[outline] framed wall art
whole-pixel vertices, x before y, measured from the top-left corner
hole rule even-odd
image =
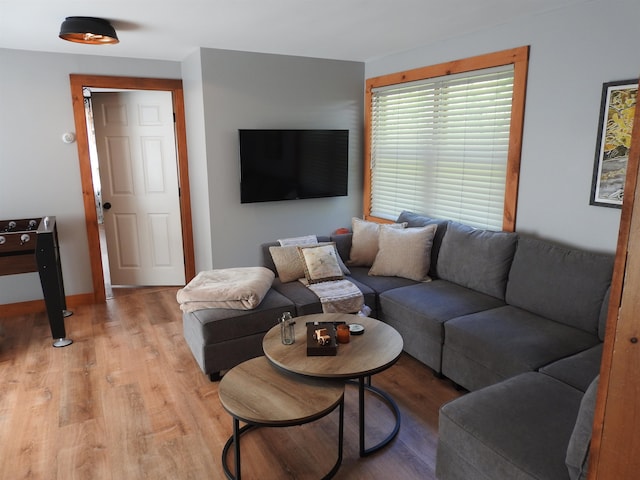
[[[590,204],[616,208],[621,208],[623,200],[628,154],[631,143],[631,137],[638,90],[638,80],[628,80],[604,83],[603,87],[592,183]]]

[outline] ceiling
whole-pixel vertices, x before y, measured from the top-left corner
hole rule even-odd
[[[357,61],[363,62],[457,36],[489,28],[521,18],[533,16],[593,0],[0,0],[0,48],[182,61],[199,47],[203,47]],[[58,38],[59,26],[66,16],[92,16],[110,20],[118,32],[120,43],[116,45],[84,45],[69,43]]]

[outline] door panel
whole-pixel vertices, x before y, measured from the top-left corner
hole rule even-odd
[[[92,95],[103,202],[112,204],[104,213],[104,219],[112,285],[183,285],[185,281],[175,143],[171,93],[159,91],[128,91],[124,92],[99,92]]]
[[[115,195],[135,195],[133,181],[133,174],[130,155],[131,151],[128,138],[124,137],[104,137],[105,145],[106,149],[105,154],[100,154],[100,164],[106,167],[105,171],[109,173],[106,182],[102,178],[103,191],[103,199],[105,191],[110,192],[110,199]],[[106,165],[102,160],[106,159]]]
[[[142,267],[142,263],[140,259],[140,243],[138,234],[136,214],[123,214],[115,213],[111,215],[113,224],[111,237],[115,240],[109,248],[110,263],[117,265],[119,270],[132,269],[138,269]]]

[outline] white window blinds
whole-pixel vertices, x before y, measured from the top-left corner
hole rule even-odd
[[[513,65],[375,88],[372,90],[371,123],[371,215],[394,220],[403,209],[418,212],[438,218],[451,219],[482,228],[502,229],[506,172],[513,91]]]

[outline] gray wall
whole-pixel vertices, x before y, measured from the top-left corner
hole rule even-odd
[[[208,186],[209,171],[207,161],[205,119],[205,110],[203,94],[202,64],[199,50],[182,62],[182,74],[184,94],[189,166],[189,182],[191,190],[192,227],[194,239],[194,246],[195,260],[198,271],[211,267],[212,263],[211,236],[210,194]]]
[[[531,45],[517,220],[517,230],[536,234],[568,244],[601,251],[615,251],[621,210],[589,205],[602,84],[610,81],[637,78],[640,74],[640,2],[636,0],[598,0],[504,25],[493,29],[451,39],[441,43],[366,63],[366,78],[525,45]]]
[[[0,199],[0,219],[50,215],[57,216],[66,293],[70,295],[92,292],[92,285],[76,144],[66,145],[60,139],[64,132],[75,131],[69,83],[70,73],[165,78],[183,78],[192,194],[193,224],[197,270],[256,264],[259,260],[259,242],[281,237],[311,232],[324,234],[340,226],[348,226],[351,216],[361,214],[362,196],[361,173],[364,63],[359,63],[211,50],[198,51],[180,63],[79,55],[56,54],[0,49]],[[240,205],[237,128],[349,128],[351,133],[349,196],[340,198]],[[43,298],[37,273],[0,277],[0,305]]]
[[[56,54],[0,49],[0,219],[36,217],[53,215],[57,217],[65,290],[68,295],[92,292],[92,286],[77,149],[77,144],[64,144],[61,139],[62,133],[75,131],[69,80],[70,73],[168,78],[180,78],[180,63],[79,55]],[[10,303],[39,299],[43,297],[37,272],[0,277],[0,305]]]
[[[209,49],[200,51],[202,75],[210,217],[203,219],[210,222],[212,247],[212,265],[216,268],[254,265],[260,263],[259,243],[286,237],[312,233],[327,234],[339,227],[350,226],[351,216],[362,214],[362,140],[364,79],[364,64],[360,63]],[[240,204],[240,180],[238,130],[244,128],[350,129],[349,196],[343,197],[248,204]],[[202,260],[197,266],[197,270],[211,267]]]
[[[362,213],[362,131],[364,78],[524,45],[531,45],[517,228],[585,248],[614,251],[618,230],[619,210],[588,205],[602,82],[637,78],[640,74],[640,4],[635,0],[597,0],[554,12],[363,64],[349,62],[202,49],[180,63],[119,58],[55,54],[0,49],[0,219],[47,215],[58,216],[66,294],[89,293],[92,288],[76,144],[64,145],[59,136],[74,129],[68,74],[75,73],[184,79],[197,270],[255,264],[258,260],[258,243],[281,237],[309,233],[325,233],[349,224],[350,216]],[[349,128],[351,133],[349,197],[240,205],[237,133],[238,128],[293,128]],[[0,305],[42,298],[37,273],[0,277]]]

